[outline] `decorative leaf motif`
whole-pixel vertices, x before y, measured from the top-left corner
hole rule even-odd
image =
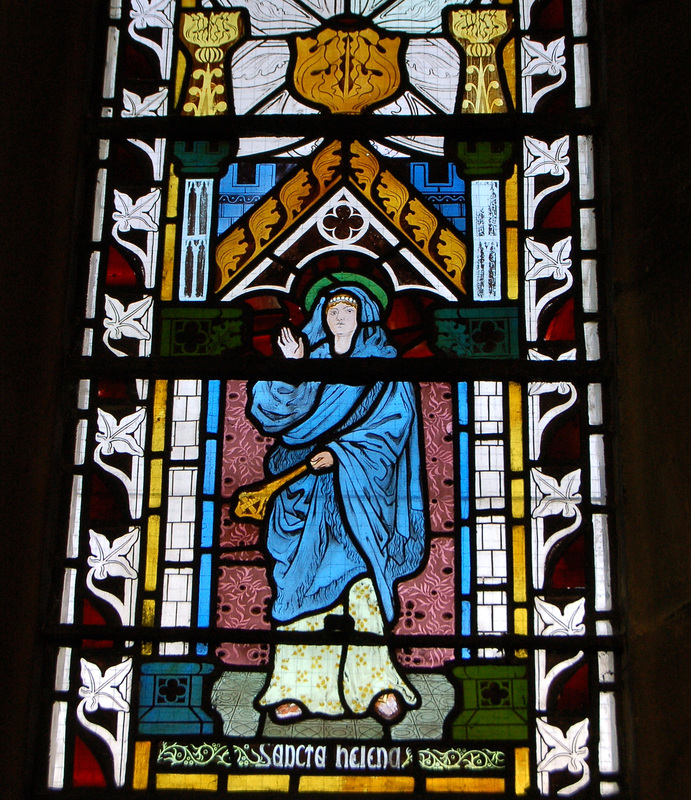
[[[535,596],[535,607],[545,626],[542,635],[548,636],[553,635],[557,636],[566,635],[585,635],[586,629],[584,622],[585,610],[585,598],[581,598],[571,603],[567,604],[562,613],[558,607]]]
[[[139,537],[139,528],[134,528],[126,534],[115,539],[112,543],[103,535],[93,530],[89,530],[91,555],[87,558],[87,563],[94,571],[94,577],[98,580],[102,580],[109,576],[130,579],[136,579],[138,574],[126,557],[132,549]]]
[[[569,796],[589,783],[589,767],[587,761],[589,750],[587,746],[589,734],[589,720],[585,719],[571,726],[565,736],[560,728],[548,724],[542,718],[537,718],[536,722],[540,736],[548,748],[548,752],[537,765],[538,772],[556,772],[566,769],[573,774],[582,774],[581,778],[577,783],[559,790],[558,794],[562,796]]]
[[[565,517],[574,517],[577,512],[577,505],[581,502],[582,498],[578,492],[580,488],[581,470],[578,469],[564,476],[561,482],[550,476],[543,474],[538,468],[532,468],[531,475],[537,487],[544,496],[532,513],[532,517],[543,517],[552,515],[561,514]]]
[[[569,139],[568,135],[555,140],[552,144],[526,136],[524,140],[527,152],[532,158],[530,164],[526,164],[524,173],[525,177],[533,177],[537,175],[550,174],[557,176],[564,174],[567,166],[570,162],[568,157]]]
[[[129,711],[129,704],[118,689],[132,669],[132,660],[128,659],[107,669],[102,675],[99,666],[80,658],[82,686],[77,694],[84,700],[85,710],[92,713],[99,709],[125,712]]]
[[[525,242],[526,249],[534,262],[533,266],[525,273],[525,280],[535,280],[543,278],[553,278],[560,281],[567,277],[567,272],[571,269],[572,263],[570,256],[572,241],[572,237],[570,236],[558,241],[551,250],[548,245],[536,241],[531,237],[527,238]]]
[[[142,407],[132,414],[126,416],[118,423],[115,416],[98,408],[98,424],[99,430],[94,438],[99,442],[104,455],[110,455],[116,452],[123,453],[134,456],[143,456],[143,451],[140,445],[134,438],[134,433],[142,423],[146,415],[146,409]]]
[[[127,354],[110,346],[110,339],[119,339],[124,336],[135,339],[148,341],[151,337],[150,333],[140,322],[152,304],[153,296],[147,296],[142,299],[131,304],[125,309],[122,302],[105,294],[105,305],[106,317],[104,321],[105,331],[103,337],[103,341],[112,352],[121,357]]]
[[[523,77],[539,74],[548,74],[554,76],[558,75],[564,70],[565,60],[564,54],[565,40],[563,36],[545,46],[526,37],[522,41],[522,46],[525,54],[529,59],[521,71]]]
[[[549,356],[541,353],[535,349],[530,349],[528,354],[529,360],[540,361],[550,361],[554,360]],[[576,360],[577,350],[574,348],[558,356],[557,361]],[[538,386],[544,385],[541,383],[537,383],[534,385]],[[533,393],[541,393],[539,392],[530,392]],[[566,393],[562,391],[561,394]]]
[[[130,16],[133,21],[136,28],[141,29],[147,27],[172,28],[172,10],[170,7],[173,0],[132,0],[132,8],[130,12]]]
[[[561,382],[534,382],[529,385],[528,394],[531,396],[556,392],[563,395],[567,394],[571,391],[572,384],[563,381]],[[539,361],[543,359],[535,359]]]
[[[155,189],[149,193],[139,198],[135,201],[128,195],[114,189],[114,201],[116,210],[112,215],[117,224],[118,229],[124,233],[132,229],[154,232],[158,230],[158,204],[160,200],[160,189]]]
[[[146,97],[142,97],[126,89],[123,89],[123,106],[122,117],[126,118],[133,117],[164,116],[165,112],[165,102],[168,96],[168,88],[163,88],[159,91]]]

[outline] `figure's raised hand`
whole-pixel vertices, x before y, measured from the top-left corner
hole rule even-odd
[[[284,357],[292,359],[299,359],[304,357],[305,353],[304,344],[302,339],[296,339],[291,330],[287,327],[283,327],[280,332],[277,341],[278,346]]]
[[[314,455],[309,462],[312,468],[316,471],[320,471],[330,469],[334,464],[334,456],[330,451],[324,450]]]

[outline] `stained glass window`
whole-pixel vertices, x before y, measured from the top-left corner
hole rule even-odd
[[[50,726],[50,746],[41,787],[52,794],[187,791],[287,796],[351,793],[607,796],[619,794],[615,606],[610,555],[613,531],[608,471],[606,356],[598,293],[597,136],[592,124],[588,27],[585,0],[460,3],[360,0],[130,0],[111,0],[103,33],[104,68],[92,152],[93,209],[78,282],[82,300],[68,447],[72,464],[65,496]]]

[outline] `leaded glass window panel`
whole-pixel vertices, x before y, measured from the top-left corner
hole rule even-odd
[[[93,204],[78,283],[84,299],[75,334],[73,405],[59,585],[61,601],[51,627],[55,642],[50,745],[40,791],[93,797],[174,790],[275,795],[366,793],[599,797],[619,794],[616,600],[612,584],[613,522],[609,473],[607,341],[600,316],[597,139],[592,123],[587,8],[582,0],[457,4],[361,1],[124,0],[110,3],[102,35],[105,64],[91,151]]]

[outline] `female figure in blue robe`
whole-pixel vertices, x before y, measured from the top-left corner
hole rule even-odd
[[[272,617],[280,631],[317,631],[324,628],[326,616],[347,614],[353,619],[355,631],[374,635],[375,644],[354,645],[280,644],[275,646],[273,671],[259,704],[271,708],[279,721],[297,720],[306,712],[327,716],[370,713],[392,722],[420,700],[392,661],[384,639],[385,625],[395,622],[395,581],[416,572],[424,558],[426,538],[421,471],[421,451],[416,397],[411,383],[397,382],[360,386],[307,382],[295,385],[281,381],[259,381],[250,388],[250,414],[264,434],[276,438],[265,467],[272,477],[307,461],[312,469],[284,487],[276,497],[266,527],[266,544],[274,563]],[[380,306],[360,285],[334,288],[321,297],[298,339],[285,327],[278,337],[278,346],[286,358],[392,358],[397,354],[380,322]]]

